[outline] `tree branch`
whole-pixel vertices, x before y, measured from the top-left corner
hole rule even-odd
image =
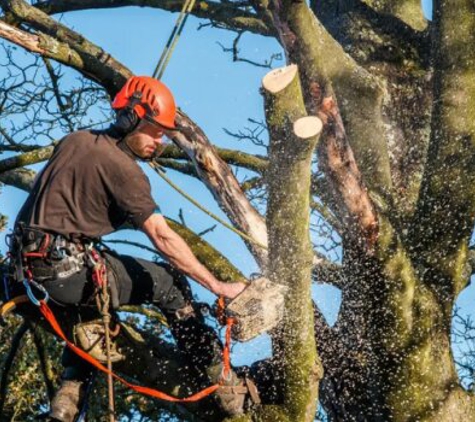
[[[56,140],[53,144],[45,147],[38,147],[25,153],[6,159],[0,161],[0,174],[5,172],[41,162],[49,159],[57,142]],[[234,150],[214,147],[222,159],[229,164],[234,165],[258,172],[263,173],[267,167],[268,163],[266,158]],[[197,176],[194,168],[189,165],[170,161],[161,161],[164,159],[184,159],[189,160],[189,156],[176,146],[171,145],[167,147],[163,153],[157,161],[158,164],[163,164],[173,169],[189,175],[193,175]]]
[[[74,130],[74,126],[70,119],[69,115],[65,111],[67,108],[64,103],[62,99],[61,94],[58,83],[59,78],[56,74],[54,69],[51,63],[48,58],[43,58],[45,65],[47,71],[50,77],[51,82],[54,94],[58,107],[63,119],[67,122],[68,127],[71,132]]]
[[[246,31],[262,35],[269,36],[273,35],[272,28],[270,28],[255,14],[249,12],[238,7],[232,2],[224,2],[200,1],[195,4],[191,14],[199,18],[209,19],[228,29],[236,31]],[[183,2],[179,0],[74,0],[51,0],[36,2],[34,6],[48,14],[55,14],[88,9],[113,8],[133,6],[157,8],[172,12],[178,12],[182,9]]]
[[[49,159],[54,149],[54,144],[49,146],[40,148],[39,149],[22,154],[11,157],[0,161],[0,174],[13,170],[18,169],[30,165],[38,163]]]
[[[16,332],[12,339],[11,346],[7,356],[3,367],[2,376],[0,382],[0,415],[3,414],[3,409],[5,404],[6,396],[8,385],[8,377],[16,355],[20,346],[22,338],[29,328],[28,324],[25,320],[20,326]]]
[[[293,309],[292,313],[286,313],[282,325],[282,331],[286,333],[279,340],[279,351],[283,356],[282,366],[285,375],[284,398],[284,406],[291,420],[308,421],[314,420],[319,381],[322,376],[322,370],[315,344],[313,313],[310,294],[312,261],[313,255],[309,234],[309,204],[312,155],[322,128],[322,122],[317,117],[308,117],[305,109],[297,67],[293,65],[268,73],[263,80],[266,119],[268,124],[270,137],[269,162],[267,222],[269,227],[269,274],[273,281],[287,285],[289,289],[285,303],[285,309]],[[297,394],[300,400],[294,400]]]
[[[99,47],[85,39],[82,35],[68,28],[50,17],[38,9],[21,0],[1,0],[0,4],[8,17],[8,21],[18,23],[26,23],[38,31],[38,35],[34,35],[21,31],[21,41],[16,43],[33,52],[39,53],[76,69],[91,79],[102,84],[109,92],[118,91],[123,84],[124,77],[131,76],[131,72]],[[0,34],[3,37],[8,34],[5,28]]]
[[[314,252],[313,263],[313,267],[312,276],[318,284],[327,283],[336,287],[340,289],[344,289],[344,284],[346,276],[342,267],[338,264],[332,262],[319,253]]]
[[[341,235],[343,232],[343,228],[341,224],[335,216],[331,212],[328,207],[316,201],[312,197],[310,204],[311,209],[317,211],[326,222],[330,225]]]
[[[38,356],[40,362],[40,366],[43,374],[46,386],[48,397],[50,401],[52,400],[55,392],[54,381],[54,376],[48,354],[47,354],[45,349],[45,345],[41,336],[37,331],[38,328],[33,326],[32,322],[28,322],[29,326],[31,332],[33,337],[33,341],[35,345]]]
[[[198,175],[212,193],[217,202],[237,228],[247,234],[261,244],[267,245],[267,231],[264,219],[252,206],[242,190],[237,180],[228,165],[223,161],[202,130],[187,117],[182,111],[177,114],[177,122],[180,130],[173,140],[188,156],[192,162]],[[251,242],[246,243],[261,267],[266,267],[267,251]]]
[[[5,172],[0,174],[0,182],[17,188],[29,192],[33,185],[35,175],[34,171],[22,168],[14,170]]]
[[[475,222],[475,85],[475,51],[472,47],[475,42],[475,16],[473,12],[473,3],[469,0],[462,0],[455,9],[445,0],[435,3],[434,61],[434,90],[431,135],[426,166],[419,195],[419,200],[411,227],[411,237],[414,241],[414,258],[430,270],[425,273],[425,281],[437,285],[437,291],[451,291],[456,295],[467,285],[466,263],[469,242]]]

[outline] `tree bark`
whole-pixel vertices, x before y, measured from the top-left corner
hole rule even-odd
[[[292,65],[285,68],[274,70],[264,78],[263,85],[265,92],[265,110],[270,132],[270,142],[269,195],[267,217],[270,235],[269,252],[270,263],[269,272],[272,281],[286,285],[291,289],[286,299],[286,309],[291,311],[286,314],[282,326],[277,348],[281,358],[286,381],[284,389],[284,413],[289,420],[314,421],[318,392],[318,384],[322,374],[322,368],[316,350],[313,326],[313,309],[310,295],[312,262],[312,251],[309,236],[309,198],[312,155],[322,127],[321,121],[314,117],[307,117],[296,66]]]
[[[267,228],[263,217],[252,206],[246,196],[228,165],[222,160],[203,132],[187,116],[180,112],[177,117],[177,123],[180,129],[173,140],[189,157],[195,167],[197,174],[209,189],[220,206],[237,228],[245,233],[262,245],[267,246]],[[267,250],[254,243],[245,241],[261,268],[265,270],[267,263]]]

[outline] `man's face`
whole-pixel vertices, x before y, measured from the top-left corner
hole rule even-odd
[[[164,144],[163,138],[165,134],[163,129],[144,119],[142,119],[136,129],[125,138],[125,141],[130,149],[139,157],[145,159],[152,158],[154,155]]]

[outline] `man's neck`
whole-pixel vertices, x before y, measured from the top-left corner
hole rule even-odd
[[[107,135],[114,139],[118,148],[120,149],[131,158],[135,160],[140,160],[141,158],[134,153],[128,145],[126,141],[127,134],[125,134],[115,126],[112,124],[106,131]]]
[[[122,150],[124,152],[130,157],[135,160],[141,160],[141,158],[133,152],[126,142],[125,138],[122,139],[117,142],[117,144],[118,148]]]

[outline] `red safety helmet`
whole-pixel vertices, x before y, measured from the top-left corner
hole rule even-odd
[[[142,120],[144,118],[153,123],[157,123],[162,126],[168,129],[175,129],[176,105],[171,91],[162,83],[154,78],[146,76],[131,76],[115,97],[112,103],[112,108],[116,110],[122,109],[126,107],[131,107]]]

